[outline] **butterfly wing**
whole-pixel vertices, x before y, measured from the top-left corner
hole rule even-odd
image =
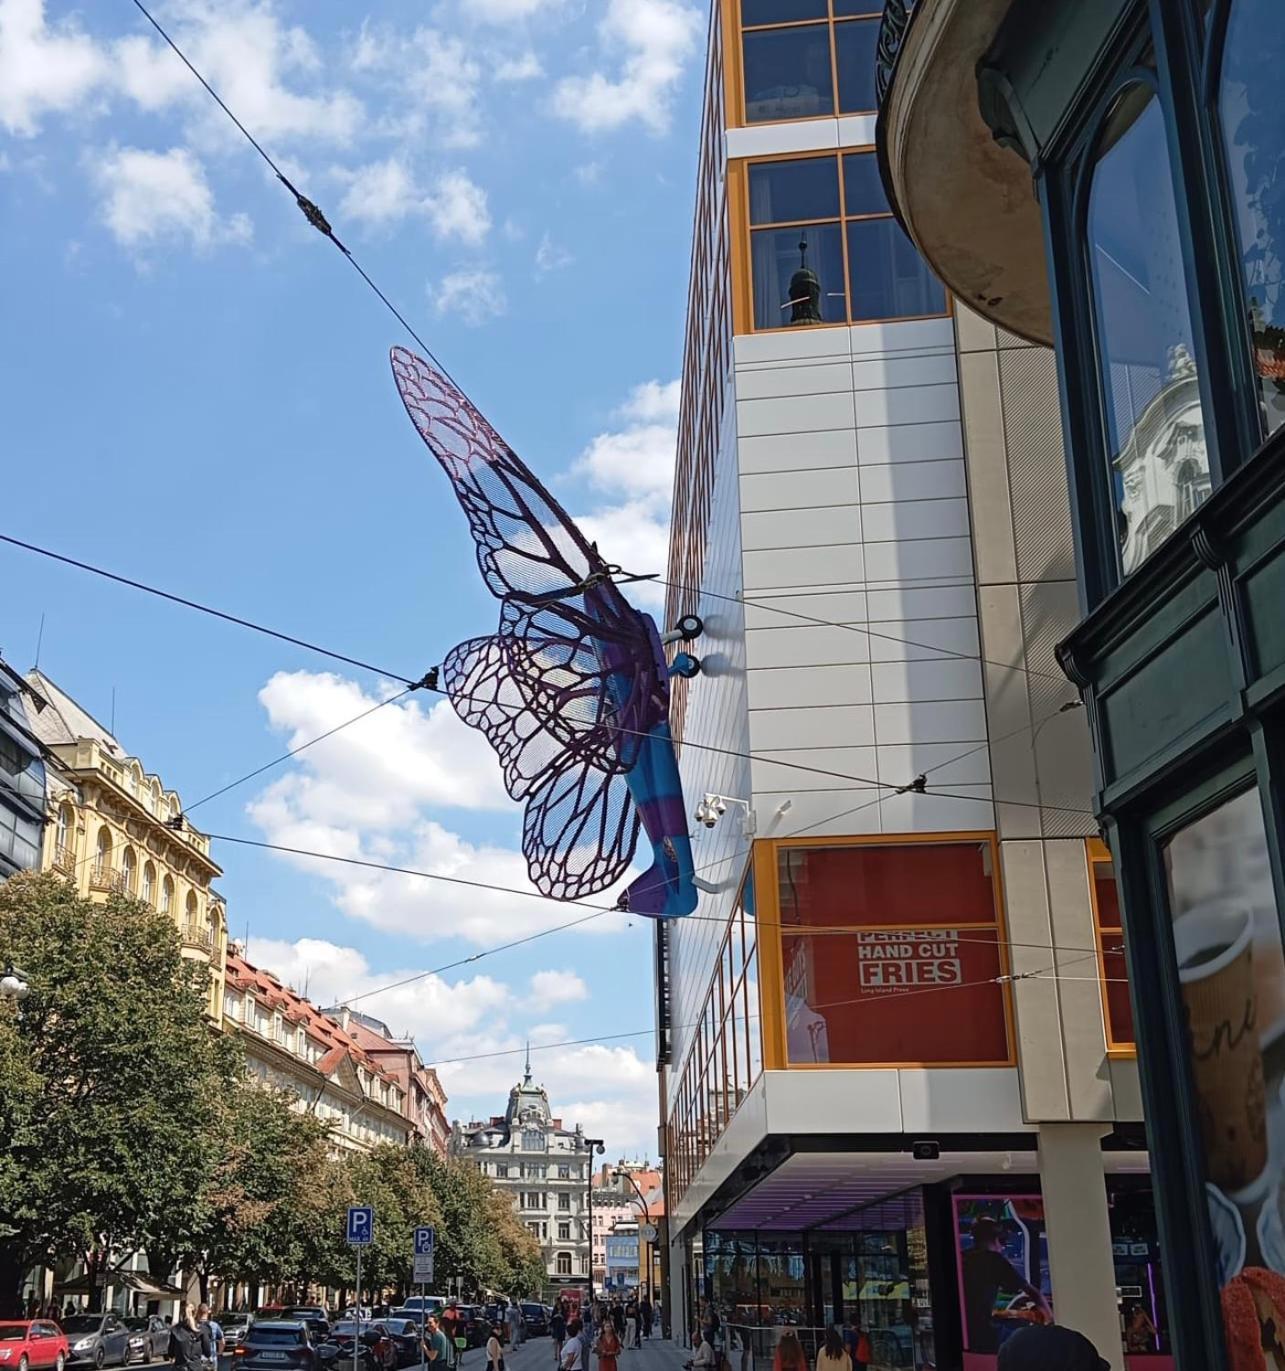
[[[532,604],[572,592],[592,576],[607,574],[606,564],[557,503],[473,405],[442,372],[400,346],[391,352],[392,369],[401,398],[419,434],[449,476],[474,536],[479,566],[489,589],[499,598]]]

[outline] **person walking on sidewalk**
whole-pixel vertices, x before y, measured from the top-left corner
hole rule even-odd
[[[853,1360],[844,1344],[844,1339],[837,1325],[831,1325],[826,1330],[823,1346],[818,1353],[816,1361],[816,1371],[853,1371]]]
[[[639,1311],[642,1329],[642,1335],[645,1340],[649,1340],[651,1336],[653,1313],[652,1304],[645,1293],[639,1305]]]
[[[225,1351],[226,1345],[225,1335],[220,1325],[212,1318],[209,1305],[203,1302],[198,1306],[197,1315],[198,1328],[202,1326],[208,1329],[211,1345],[210,1362],[215,1371],[220,1365],[220,1360]]]
[[[598,1371],[617,1371],[617,1359],[621,1350],[621,1342],[614,1319],[608,1319],[603,1323],[595,1349],[598,1355]]]
[[[582,1339],[583,1325],[580,1319],[574,1317],[568,1322],[566,1331],[567,1335],[561,1351],[559,1366],[561,1371],[584,1371],[584,1360]]]
[[[638,1333],[638,1310],[636,1302],[631,1299],[625,1310],[626,1327],[624,1344],[626,1348],[639,1348]]]
[[[488,1363],[488,1371],[505,1371],[505,1365],[502,1345],[493,1328],[486,1341],[486,1351]]]
[[[191,1308],[185,1304],[182,1309],[179,1320],[172,1326],[170,1339],[169,1352],[176,1371],[203,1371],[203,1361],[212,1356],[213,1346],[208,1325],[197,1326]]]
[[[560,1365],[562,1348],[566,1333],[566,1321],[560,1300],[554,1307],[549,1322],[550,1334],[554,1345],[555,1365]]]

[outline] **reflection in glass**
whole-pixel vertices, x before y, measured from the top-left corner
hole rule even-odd
[[[749,123],[831,115],[834,111],[829,24],[817,24],[796,27],[748,31],[743,36],[743,69],[746,119]]]
[[[1210,480],[1174,194],[1161,108],[1153,90],[1139,83],[1120,95],[1104,130],[1089,203],[1088,236],[1099,354],[1122,566],[1126,573],[1135,569],[1209,493]]]
[[[1181,1000],[1201,1135],[1215,1249],[1219,1255],[1218,1285],[1224,1288],[1223,1309],[1254,1303],[1238,1273],[1247,1260],[1245,1242],[1228,1241],[1229,1215],[1254,1237],[1259,1259],[1253,1262],[1285,1275],[1285,1219],[1281,1158],[1285,1156],[1285,1111],[1280,1094],[1285,1080],[1285,964],[1260,797],[1253,789],[1234,798],[1173,835],[1164,845],[1164,861]]]
[[[946,307],[944,289],[895,220],[890,217],[851,221],[847,227],[851,285],[852,317],[854,321],[911,318],[944,313]]]
[[[827,14],[827,0],[741,0],[741,20],[744,27],[773,23],[789,23],[810,19],[825,18]]]
[[[816,278],[808,298],[817,316],[812,322],[843,322],[847,318],[841,235],[839,224],[756,230],[751,234],[751,258],[756,329],[788,327],[805,297],[804,288],[795,277],[810,271]]]
[[[876,19],[868,22],[854,22],[834,25],[834,34],[839,94],[840,111],[844,113],[872,112],[876,109],[875,80],[875,57],[880,24]]]
[[[753,164],[749,167],[749,203],[751,224],[755,226],[839,218],[840,206],[837,167],[833,156]]]
[[[1270,434],[1285,421],[1285,274],[1281,256],[1285,251],[1285,108],[1280,91],[1282,44],[1281,10],[1278,0],[1237,0],[1231,7],[1223,51],[1219,106],[1230,192],[1239,231],[1241,263],[1265,428]]]
[[[844,210],[848,217],[876,214],[890,214],[891,210],[878,168],[877,156],[873,153],[844,154],[843,161],[844,193]]]

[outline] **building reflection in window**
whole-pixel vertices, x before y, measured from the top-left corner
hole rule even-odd
[[[1265,428],[1270,434],[1285,421],[1285,263],[1285,107],[1280,98],[1282,11],[1277,0],[1235,0],[1230,6],[1224,40],[1218,99],[1229,190],[1239,235],[1240,262]]]
[[[1120,93],[1102,131],[1090,195],[1087,230],[1101,378],[1122,571],[1134,570],[1210,492],[1209,471],[1173,185],[1160,103],[1152,87],[1139,81]]]

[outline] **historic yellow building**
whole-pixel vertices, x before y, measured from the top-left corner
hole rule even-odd
[[[180,932],[183,954],[210,967],[211,981],[208,1012],[214,1023],[221,1023],[227,947],[227,922],[224,901],[210,886],[223,872],[210,856],[208,837],[177,821],[183,810],[178,796],[125,751],[114,736],[38,669],[28,674],[27,682],[46,704],[29,709],[32,729],[59,761],[62,775],[50,767],[48,789],[49,821],[45,829],[41,868],[57,872],[73,882],[81,896],[105,900],[111,892],[124,892],[171,914]]]

